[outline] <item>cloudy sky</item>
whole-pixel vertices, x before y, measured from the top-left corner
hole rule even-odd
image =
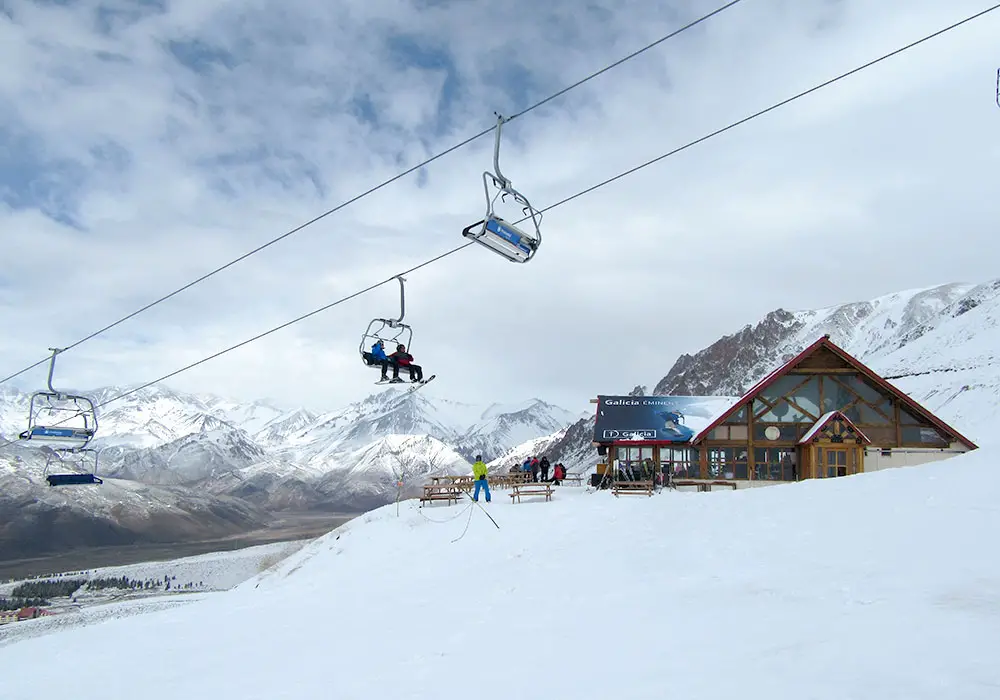
[[[123,316],[494,123],[494,110],[510,115],[720,5],[725,1],[567,0],[368,0],[359,3],[312,0],[0,0],[0,325],[1,378]],[[533,262],[517,266],[476,245],[408,276],[406,319],[414,327],[413,355],[437,379],[427,392],[467,402],[512,401],[536,396],[581,411],[590,396],[657,382],[682,352],[693,352],[777,308],[813,308],[953,281],[983,281],[996,277],[1000,111],[995,102],[1000,11],[545,214],[543,246]],[[503,172],[539,209],[993,4],[989,0],[746,0],[713,19],[504,126]],[[482,171],[492,166],[491,134],[378,191],[62,356],[56,385],[87,387],[144,383],[461,245],[461,229],[483,217]],[[360,337],[372,317],[397,314],[398,288],[389,284],[171,379],[175,388],[324,409],[337,407],[378,389],[357,356]],[[42,366],[10,383],[27,390],[45,382]]]

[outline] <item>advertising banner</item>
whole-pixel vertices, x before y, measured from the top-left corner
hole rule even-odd
[[[599,396],[593,441],[605,443],[627,440],[679,443],[687,442],[738,400],[732,397],[642,396]]]

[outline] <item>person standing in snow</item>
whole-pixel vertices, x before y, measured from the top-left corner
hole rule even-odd
[[[543,456],[540,462],[541,481],[545,482],[549,480],[549,475],[550,463],[547,456]]]
[[[479,498],[479,494],[481,487],[485,492],[485,498],[486,502],[492,501],[487,479],[487,469],[486,465],[482,460],[482,456],[477,454],[476,460],[473,466],[473,473],[475,481],[473,500],[478,502]]]
[[[538,482],[539,464],[539,460],[535,457],[531,459],[530,467],[532,478],[532,482]]]

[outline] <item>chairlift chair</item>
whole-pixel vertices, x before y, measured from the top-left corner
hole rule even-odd
[[[65,393],[54,388],[52,384],[56,356],[62,349],[50,348],[52,354],[47,382],[48,390],[43,390],[33,393],[30,400],[28,429],[19,434],[19,439],[32,440],[48,443],[54,447],[69,450],[83,450],[95,436],[98,427],[96,407],[89,397]]]
[[[402,322],[405,314],[405,295],[404,280],[403,276],[396,276],[400,286],[400,314],[398,319],[375,318],[370,323],[361,339],[359,350],[362,360],[366,366],[381,370],[382,364],[374,358],[371,352],[371,348],[376,342],[381,341],[388,347],[394,349],[396,344],[404,344],[409,351],[412,340],[412,328]]]
[[[513,187],[511,181],[502,174],[499,167],[499,155],[503,117],[497,113],[498,122],[496,129],[494,157],[494,172],[484,171],[483,179],[487,205],[485,218],[463,229],[462,235],[484,246],[512,262],[526,263],[533,258],[541,244],[542,235],[540,229],[542,213],[534,208],[527,199]],[[503,201],[509,196],[522,207],[522,211],[531,221],[531,228],[522,228],[500,217],[495,210],[496,199]],[[491,183],[497,189],[491,198]],[[473,230],[479,228],[478,232]]]
[[[103,484],[103,480],[97,476],[98,460],[98,451],[93,448],[87,448],[66,450],[54,449],[46,446],[42,448],[46,453],[46,465],[43,473],[50,487],[73,485],[96,485]],[[58,473],[49,473],[52,468],[59,466]]]

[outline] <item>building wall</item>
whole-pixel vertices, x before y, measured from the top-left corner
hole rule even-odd
[[[948,448],[888,448],[884,451],[877,447],[869,447],[865,449],[864,464],[864,472],[872,472],[892,468],[920,465],[946,459],[969,451],[967,447],[959,443],[952,443]]]

